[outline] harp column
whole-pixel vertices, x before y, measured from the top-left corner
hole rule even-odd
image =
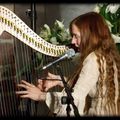
[[[36,19],[37,17],[36,17],[36,4],[35,3],[31,3],[30,7],[31,7],[31,9],[27,9],[26,14],[30,18],[30,21],[31,21],[31,26],[30,26],[32,30],[36,33]],[[37,103],[33,101],[30,100],[28,100],[28,102],[27,102],[27,108],[28,110],[31,110],[31,113],[33,115],[37,114],[37,111],[36,110],[37,110]],[[32,75],[32,79],[36,79],[36,76]],[[33,53],[33,57],[34,57],[34,51],[31,52]],[[36,72],[33,69],[32,72]],[[34,59],[34,58],[33,58]],[[31,81],[32,82],[32,81]],[[29,114],[30,114],[30,113]]]

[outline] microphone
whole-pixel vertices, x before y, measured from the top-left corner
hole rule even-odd
[[[44,70],[56,63],[66,58],[68,58],[69,59],[75,55],[75,53],[74,49],[70,48],[72,49],[70,49],[67,51],[66,51],[64,55],[58,59],[48,64],[41,69]]]

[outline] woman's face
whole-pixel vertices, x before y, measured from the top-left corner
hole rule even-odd
[[[72,39],[71,44],[73,44],[77,47],[81,46],[80,45],[81,39],[80,32],[76,25],[73,24],[72,27]]]

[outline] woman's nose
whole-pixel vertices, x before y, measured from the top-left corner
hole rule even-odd
[[[71,43],[74,44],[76,43],[76,41],[74,37],[73,36]]]

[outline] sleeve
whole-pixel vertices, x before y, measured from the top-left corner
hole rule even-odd
[[[84,112],[85,101],[86,97],[89,93],[90,91],[95,85],[98,80],[99,72],[97,60],[97,58],[95,54],[95,53],[92,52],[91,54],[87,56],[88,57],[84,60],[83,65],[83,67],[79,76],[78,80],[75,85],[73,89],[74,89],[74,91],[72,95],[73,95],[74,99],[74,101],[76,105],[78,108],[80,115],[84,115],[83,110]]]
[[[78,109],[80,115],[84,115],[83,111],[84,109],[85,103],[85,99],[89,92],[93,87],[96,83],[98,79],[99,73],[97,61],[97,58],[95,54],[93,53],[91,53],[91,54],[87,56],[88,57],[84,60],[83,65],[83,67],[79,76],[78,80],[75,85],[73,89],[72,95],[74,99],[74,102]],[[51,110],[55,112],[58,112],[62,114],[65,114],[65,105],[61,105],[61,98],[64,94],[65,96],[65,92],[59,92],[61,93],[55,92],[51,93],[47,93],[46,98],[46,103]],[[73,108],[72,107],[71,114],[75,114],[73,112]]]

